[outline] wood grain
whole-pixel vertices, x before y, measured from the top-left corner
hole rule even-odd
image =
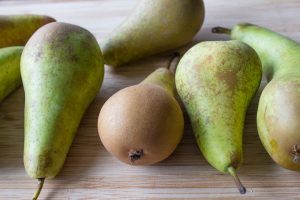
[[[220,173],[211,167],[203,158],[195,143],[189,123],[186,115],[186,123],[184,137],[178,148],[170,158],[154,166],[136,167],[123,164],[108,154],[99,140],[96,125],[98,114],[104,102],[117,91],[125,87],[139,82],[155,69],[166,65],[169,58],[168,53],[163,53],[114,70],[107,66],[103,87],[94,101],[85,114],[63,169],[57,178],[47,181],[41,194],[41,199],[187,199],[285,199],[300,199],[300,174],[280,168],[270,158],[262,146],[257,134],[256,124],[255,120],[259,93],[251,105],[247,115],[244,137],[244,164],[239,171],[240,178],[249,191],[242,197],[237,191],[231,177]],[[283,1],[277,0],[254,0],[250,1],[234,0],[206,0],[206,19],[203,27],[192,43],[183,48],[183,51],[199,41],[228,39],[224,36],[210,34],[211,27],[218,25],[230,27],[238,22],[250,22],[265,26],[284,34],[300,42],[300,0]],[[68,22],[82,26],[94,33],[100,43],[104,36],[120,24],[131,11],[137,0],[130,0],[58,1],[38,1],[31,0],[27,1],[0,1],[0,14],[34,13],[51,15],[59,21]],[[23,115],[24,93],[22,87],[0,104],[0,199],[30,199],[36,187],[36,181],[30,179],[25,173],[22,160],[23,148]],[[260,92],[264,85],[263,81]]]

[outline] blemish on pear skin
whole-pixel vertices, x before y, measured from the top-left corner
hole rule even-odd
[[[237,85],[237,74],[236,76],[235,72],[231,71],[220,71],[216,73],[218,79],[226,84],[228,88],[230,91],[234,91]]]
[[[206,57],[204,61],[199,64],[195,65],[195,69],[196,68],[199,70],[196,72],[200,73],[202,71],[200,71],[203,66],[208,65],[213,61],[213,57],[214,56],[210,55]]]
[[[38,52],[37,53],[35,58],[34,59],[35,62],[37,62],[41,59],[43,52],[42,48],[39,48]]]
[[[211,55],[209,55],[206,60],[207,62],[211,62],[213,60],[213,56]]]

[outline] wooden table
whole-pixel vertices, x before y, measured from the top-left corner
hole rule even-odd
[[[280,168],[270,158],[262,146],[257,134],[256,123],[256,113],[259,94],[257,95],[248,112],[245,127],[244,164],[239,171],[240,178],[248,189],[248,193],[243,196],[239,194],[230,176],[222,174],[214,169],[205,161],[196,145],[188,120],[186,122],[184,137],[178,148],[170,158],[154,166],[136,167],[123,164],[110,155],[104,148],[99,140],[96,125],[98,114],[104,102],[113,94],[122,88],[139,82],[155,69],[166,65],[169,58],[167,54],[161,54],[115,70],[107,67],[103,86],[99,94],[86,113],[74,141],[63,169],[57,178],[47,181],[39,199],[188,199],[300,199],[300,174]],[[225,36],[210,34],[211,27],[218,25],[230,27],[239,22],[250,22],[266,26],[276,31],[283,33],[300,42],[300,0],[253,0],[249,1],[235,0],[206,0],[206,19],[203,27],[191,45],[199,41],[225,39]],[[34,13],[51,15],[58,20],[83,26],[95,34],[100,43],[103,37],[111,31],[131,12],[137,0],[59,1],[35,1],[30,0],[26,1],[0,1],[0,14]],[[24,93],[22,87],[0,104],[0,199],[30,199],[36,188],[36,181],[29,178],[25,172],[22,159],[23,149],[23,116]]]

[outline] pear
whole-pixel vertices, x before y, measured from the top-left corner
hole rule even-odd
[[[28,40],[37,29],[44,25],[54,21],[56,20],[51,17],[42,15],[32,15],[27,14],[23,15],[0,15],[0,48],[4,47],[13,46],[21,46],[25,45]]]
[[[142,58],[162,52],[179,47],[191,41],[201,27],[204,19],[204,5],[202,0],[140,0],[134,11],[126,20],[122,25],[117,28],[105,38],[101,46],[103,52],[105,65],[106,64],[113,66],[120,66]]]
[[[181,139],[183,134],[184,122],[183,115],[180,107],[174,96],[175,83],[174,82],[174,74],[166,68],[159,68],[151,74],[143,81],[136,85],[125,88],[119,91],[107,100],[100,112],[98,122],[98,129],[100,138],[104,146],[109,152],[120,160],[128,164],[137,165],[148,165],[156,163],[165,159],[175,150]]]
[[[242,146],[242,139],[246,112],[248,107],[260,84],[261,76],[262,72],[261,67],[261,63],[255,51],[247,45],[238,41],[214,41],[210,42],[202,42],[193,47],[183,56],[178,65],[175,78],[177,91],[183,102],[191,121],[192,128],[199,147],[202,153],[209,163],[218,170],[224,173],[232,174],[241,194],[245,193],[246,189],[241,184],[235,172],[240,165],[243,159]]]
[[[20,62],[21,56],[23,49],[23,47],[8,47],[6,48],[1,48],[0,51],[0,102],[12,92],[20,86],[21,86],[22,82],[20,72]]]
[[[265,148],[274,161],[283,167],[291,170],[300,171],[300,163],[299,159],[300,153],[300,78],[300,44],[290,39],[268,29],[255,25],[242,23],[235,26],[231,30],[219,27],[214,28],[213,32],[230,34],[232,38],[243,41],[248,44],[256,50],[263,64],[263,71],[268,80],[268,84],[263,91],[260,98],[257,115],[257,125],[260,138]]]
[[[25,128],[24,161],[25,169],[30,177],[39,180],[39,188],[33,199],[36,199],[46,178],[54,178],[59,172],[63,165],[77,129],[85,111],[98,92],[103,79],[104,67],[101,51],[96,39],[90,32],[80,27],[70,24],[54,22],[44,26],[37,31],[31,38],[25,46],[21,59],[21,74],[25,92]]]

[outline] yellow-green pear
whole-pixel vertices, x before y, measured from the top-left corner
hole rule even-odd
[[[222,172],[231,174],[234,178],[239,190],[243,194],[246,190],[239,181],[235,171],[241,165],[243,158],[242,139],[243,135],[244,123],[247,109],[260,84],[262,72],[260,59],[254,50],[249,46],[244,43],[237,41],[213,41],[199,43],[188,51],[179,62],[176,73],[176,87],[188,113],[198,145],[202,153],[209,163],[218,170]]]
[[[20,62],[21,56],[23,49],[23,47],[8,47],[6,48],[0,48],[0,102],[2,102],[4,98],[12,92],[22,84],[21,76],[20,71]]]
[[[54,21],[56,20],[51,17],[42,15],[36,15],[25,14],[21,15],[0,15],[0,48],[2,47],[15,46],[21,46],[25,45],[28,40],[32,35],[35,31],[44,25]]]
[[[217,33],[225,33],[230,34],[232,38],[243,41],[248,44],[256,50],[262,62],[264,73],[268,80],[268,84],[264,89],[261,95],[258,108],[257,119],[257,125],[260,138],[265,148],[274,161],[281,166],[291,170],[300,171],[300,121],[300,44],[293,40],[272,31],[266,28],[251,24],[243,23],[234,26],[232,30],[220,27],[213,28],[213,31]]]
[[[113,66],[118,66],[152,55],[179,47],[191,41],[201,27],[204,19],[204,5],[202,0],[140,0],[137,6],[131,15],[117,28],[106,37],[101,45],[103,52],[105,64]]]
[[[55,22],[44,26],[33,35],[26,45],[23,52],[21,60],[21,72],[25,93],[25,132],[24,155],[24,163],[26,171],[30,177],[40,181],[39,188],[34,197],[36,200],[45,179],[55,177],[63,166],[66,157],[80,122],[87,108],[99,91],[103,79],[104,67],[101,50],[94,36],[88,31],[78,26],[64,23],[59,23]]]

